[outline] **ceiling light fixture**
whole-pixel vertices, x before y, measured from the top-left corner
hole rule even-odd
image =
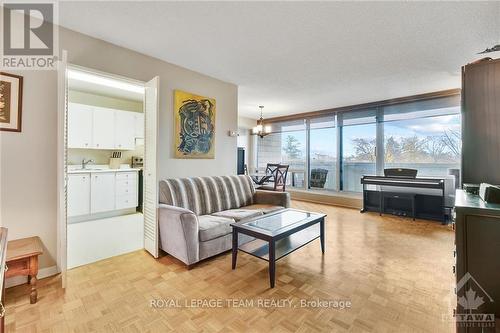
[[[144,94],[144,87],[142,86],[129,83],[89,73],[70,69],[68,71],[68,78],[70,79],[87,82],[100,85],[132,92],[137,93]]]
[[[253,135],[257,135],[261,138],[262,138],[267,135],[270,134],[272,129],[270,125],[264,125],[263,114],[263,110],[264,106],[261,105],[259,106],[260,110],[260,118],[257,122],[257,126],[255,126],[252,130]]]

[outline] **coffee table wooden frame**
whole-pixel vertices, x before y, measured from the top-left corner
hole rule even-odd
[[[279,211],[245,221],[231,224],[232,228],[232,269],[236,269],[237,256],[238,250],[242,251],[261,259],[269,262],[269,276],[271,289],[275,287],[275,271],[276,261],[315,240],[319,238],[323,255],[325,251],[325,230],[324,226],[326,214],[307,212],[294,209],[284,209]],[[294,211],[311,214],[307,218],[279,229],[275,232],[248,225],[250,223],[262,218],[266,218],[273,215],[282,214],[287,211]],[[254,237],[256,239],[238,246],[238,235],[239,233]]]

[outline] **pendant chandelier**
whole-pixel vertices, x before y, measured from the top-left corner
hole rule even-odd
[[[257,135],[261,138],[262,138],[271,133],[271,126],[269,125],[264,125],[263,112],[263,108],[265,107],[261,105],[259,106],[260,110],[260,118],[257,122],[257,126],[255,126],[252,130],[253,135]]]

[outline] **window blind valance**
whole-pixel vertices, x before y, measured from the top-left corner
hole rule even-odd
[[[340,113],[339,116],[341,117],[343,126],[358,125],[366,124],[375,123],[377,119],[377,109],[366,109],[364,110],[348,111]]]
[[[347,126],[368,124],[372,124],[378,122],[384,122],[451,115],[455,115],[461,113],[460,104],[460,93],[437,97],[433,96],[426,99],[422,99],[411,101],[400,102],[396,104],[389,104],[371,105],[361,109],[354,109],[359,106],[353,106],[350,111],[348,106],[338,110],[332,110],[327,113],[323,113],[315,115],[307,114],[302,118],[298,118],[283,120],[272,121],[269,123],[272,127],[272,133],[299,131],[306,130],[308,120],[310,129],[333,128],[339,126]]]
[[[460,98],[459,94],[454,96],[451,96],[432,99],[386,106],[382,108],[383,119],[379,121],[393,121],[440,116],[460,114]]]
[[[271,133],[291,132],[294,131],[302,131],[306,130],[306,120],[304,119],[299,119],[297,120],[292,120],[280,122],[274,122],[270,124],[271,126]]]
[[[310,129],[316,129],[335,128],[336,126],[336,116],[337,115],[333,114],[332,115],[324,116],[310,119]]]

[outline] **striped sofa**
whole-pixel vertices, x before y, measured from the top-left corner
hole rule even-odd
[[[231,249],[232,245],[231,223],[260,216],[281,209],[290,207],[290,197],[288,193],[256,190],[250,177],[244,175],[234,176],[200,177],[162,180],[159,185],[159,218],[160,246],[164,251],[180,260],[189,266],[199,261]]]

